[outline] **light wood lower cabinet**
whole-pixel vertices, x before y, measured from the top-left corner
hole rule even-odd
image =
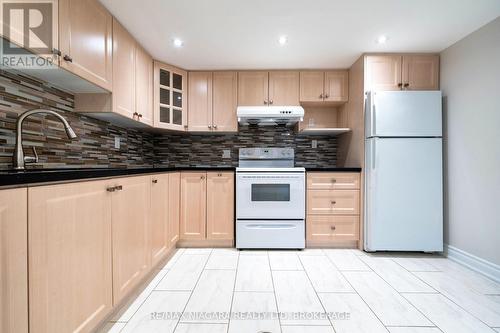
[[[151,175],[151,258],[152,266],[154,266],[162,260],[167,254],[170,248],[169,221],[169,174]]]
[[[118,188],[112,194],[112,225],[113,263],[113,299],[115,304],[121,301],[125,295],[131,291],[145,276],[148,272],[151,266],[150,236],[150,204],[151,176],[139,176],[135,177],[120,178],[112,184]]]
[[[20,188],[22,189],[0,190],[0,332],[5,332],[28,333],[28,271],[27,262],[28,258],[27,247],[27,219],[28,215],[27,206],[27,188]]]
[[[168,208],[169,220],[168,225],[169,245],[171,248],[174,247],[179,239],[180,217],[180,172],[174,173],[169,173],[169,199]]]
[[[180,241],[232,241],[234,237],[234,172],[219,172],[181,172],[181,208]],[[197,244],[210,244],[206,243],[198,242]]]
[[[206,238],[206,172],[183,172],[181,175],[181,193],[180,240],[198,240]]]
[[[207,172],[207,239],[234,239],[234,207],[235,203],[234,188],[234,172]]]
[[[90,181],[88,182],[30,188],[28,196],[29,292],[29,312],[30,332],[44,333],[89,332],[112,310],[112,256],[111,233],[111,206],[112,194],[106,191],[109,181]]]
[[[307,246],[330,246],[343,245],[347,242],[358,242],[360,238],[360,173],[328,172],[307,172],[307,199],[306,236]]]

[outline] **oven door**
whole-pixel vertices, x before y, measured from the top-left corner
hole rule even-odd
[[[286,173],[282,172],[278,173],[266,172],[242,172],[237,174],[236,191],[236,211],[237,219],[305,219],[305,173]]]

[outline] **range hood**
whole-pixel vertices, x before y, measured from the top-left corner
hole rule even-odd
[[[272,126],[281,124],[286,125],[293,125],[300,121],[302,121],[304,116],[304,109],[300,106],[239,106],[237,109],[238,122],[242,125],[251,125]]]

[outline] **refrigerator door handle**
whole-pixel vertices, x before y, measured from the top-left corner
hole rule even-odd
[[[376,140],[375,138],[371,140],[371,146],[372,144],[371,151],[371,169],[374,170],[375,170],[376,166]]]
[[[370,132],[369,136],[372,137],[376,136],[376,114],[374,98],[376,93],[372,91],[369,91],[367,95],[367,102],[369,110],[370,115],[369,113],[370,122],[369,127],[370,125]]]

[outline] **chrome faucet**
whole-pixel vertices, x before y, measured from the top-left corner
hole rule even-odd
[[[25,119],[34,114],[42,113],[52,115],[59,119],[63,123],[66,134],[67,134],[68,138],[73,139],[77,138],[77,136],[65,118],[58,113],[50,110],[40,109],[35,109],[24,112],[20,115],[17,120],[16,125],[16,135],[15,150],[13,158],[13,165],[14,169],[21,170],[25,169],[25,163],[34,163],[38,162],[38,156],[35,147],[32,148],[34,155],[33,157],[29,156],[25,157],[24,155],[22,143],[22,126]]]

